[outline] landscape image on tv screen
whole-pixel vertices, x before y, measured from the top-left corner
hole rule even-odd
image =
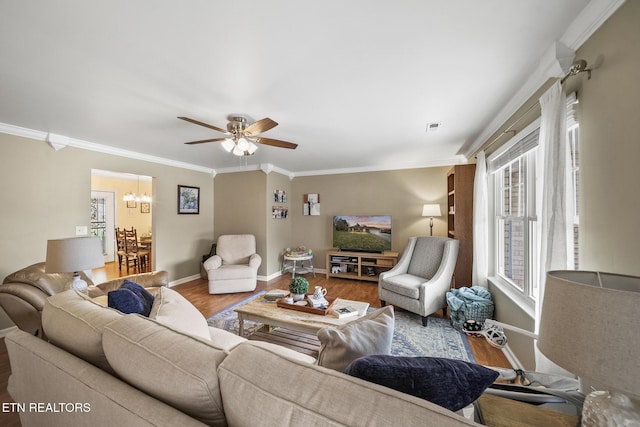
[[[343,215],[333,217],[333,247],[347,251],[382,252],[391,250],[391,216],[387,215],[373,216],[349,216]]]

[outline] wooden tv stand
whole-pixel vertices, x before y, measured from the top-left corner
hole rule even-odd
[[[377,282],[379,274],[390,269],[395,266],[398,260],[398,252],[392,251],[387,251],[383,253],[355,252],[331,249],[326,251],[326,278],[333,277]],[[341,272],[332,272],[335,267],[339,268]]]

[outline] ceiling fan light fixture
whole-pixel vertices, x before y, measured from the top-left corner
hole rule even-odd
[[[229,153],[233,151],[235,147],[235,144],[233,140],[231,139],[225,139],[221,144],[225,151],[229,152]]]
[[[248,145],[247,151],[249,155],[251,155],[255,153],[257,151],[258,147],[253,142],[249,142]]]
[[[249,146],[249,142],[243,137],[239,137],[236,144],[237,148],[243,152],[248,150]]]
[[[239,149],[237,145],[233,150],[232,153],[237,156],[244,156],[245,154],[245,152]]]

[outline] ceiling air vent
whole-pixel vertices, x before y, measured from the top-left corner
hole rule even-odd
[[[442,125],[442,123],[438,122],[433,122],[431,123],[427,123],[426,128],[426,132],[429,133],[436,132]]]

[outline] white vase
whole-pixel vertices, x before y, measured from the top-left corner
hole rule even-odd
[[[305,294],[292,294],[294,302],[295,301],[300,301],[305,299]]]

